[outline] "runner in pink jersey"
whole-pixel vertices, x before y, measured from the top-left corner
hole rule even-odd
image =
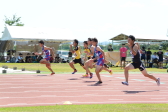
[[[125,66],[125,63],[127,55],[127,47],[126,49],[125,44],[122,44],[122,47],[120,49],[120,56],[121,60],[120,65],[122,70]],[[122,63],[123,63],[123,64],[122,65]]]

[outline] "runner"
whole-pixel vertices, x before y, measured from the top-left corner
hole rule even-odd
[[[96,47],[92,45],[93,42],[91,38],[88,38],[88,46],[90,43],[91,48],[90,46],[90,51],[92,51],[88,54],[93,57],[92,58],[92,59],[86,61],[84,65],[85,65],[86,72],[87,74],[82,76],[84,77],[88,77],[88,73],[89,75],[90,73],[90,78],[94,77],[93,76],[93,73],[90,72],[89,67],[91,69],[97,66],[96,65],[97,60],[93,60],[96,56],[95,51],[94,53],[95,48]],[[108,72],[112,75],[112,70],[109,70],[109,68],[104,62],[103,69],[104,70]]]
[[[40,40],[42,41],[39,41],[39,46],[42,47],[42,53],[41,54],[36,52],[35,55],[43,55],[44,54],[45,55],[43,59],[40,60],[41,65],[42,64],[46,64],[46,67],[52,72],[51,75],[55,74],[55,72],[51,69],[50,58],[50,51],[54,59],[55,57],[55,55],[52,48],[44,46],[44,41]]]
[[[81,51],[79,46],[78,45],[78,41],[76,38],[73,42],[73,45],[72,45],[70,45],[70,51],[75,54],[75,59],[73,60],[69,63],[70,67],[74,70],[72,73],[73,74],[75,74],[77,71],[75,67],[74,68],[74,64],[79,63],[85,70],[84,65],[82,62],[81,58],[80,54],[81,56]],[[74,47],[74,49],[73,51],[72,46]]]
[[[83,42],[84,46],[84,51],[85,55],[84,58],[84,62],[85,62],[90,59],[91,59],[91,54],[90,56],[91,51],[88,47],[88,42],[86,41]],[[83,77],[89,77],[88,73],[86,72],[85,76],[84,74]]]
[[[131,35],[128,37],[128,47],[130,48],[130,52],[132,56],[133,60],[133,63],[131,63],[127,64],[124,70],[125,78],[126,81],[121,83],[124,85],[128,85],[127,86],[129,85],[128,80],[128,70],[139,68],[139,69],[144,76],[149,78],[155,80],[158,86],[160,85],[160,78],[156,79],[153,75],[149,75],[146,70],[143,64],[140,59],[140,53],[138,53],[142,50],[140,50],[140,46],[137,42],[137,44],[133,43],[135,42],[135,37]]]
[[[102,82],[100,75],[101,70],[102,71],[104,64],[105,60],[105,56],[104,51],[99,47],[101,46],[97,46],[98,42],[97,38],[93,38],[92,40],[92,44],[95,48],[94,49],[94,54],[96,54],[94,59],[91,60],[97,61],[96,65],[96,69],[95,70],[98,80],[100,80],[95,84],[101,84]]]

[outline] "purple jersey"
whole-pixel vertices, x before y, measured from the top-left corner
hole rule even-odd
[[[96,45],[95,49],[94,53],[95,51],[95,55],[97,59],[97,65],[102,66],[104,65],[104,58],[102,52],[96,50],[97,46]]]
[[[42,52],[44,52],[44,56],[45,54],[44,59],[46,59],[47,61],[50,60],[50,51],[48,50],[44,50],[44,45],[42,48]]]

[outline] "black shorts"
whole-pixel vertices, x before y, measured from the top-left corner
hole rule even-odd
[[[134,63],[130,63],[134,66],[135,70],[137,68],[139,68],[140,71],[143,71],[145,68],[142,62],[132,62]]]
[[[147,60],[151,60],[151,57],[147,57]]]
[[[91,57],[86,57],[89,59],[87,60],[91,59]]]
[[[78,63],[82,66],[84,66],[84,64],[82,62],[81,58],[79,59],[74,59],[73,61],[75,64]]]
[[[121,57],[121,61],[126,61],[126,57]]]
[[[146,57],[142,56],[141,55],[141,60],[146,60]]]

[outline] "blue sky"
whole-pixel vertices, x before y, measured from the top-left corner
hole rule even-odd
[[[40,27],[49,27],[64,28],[72,30],[73,33],[77,39],[82,41],[87,39],[89,37],[97,37],[101,41],[108,41],[110,38],[122,33],[129,35],[131,34],[135,36],[138,35],[145,35],[152,36],[154,35],[160,37],[166,37],[168,26],[168,0],[1,0],[0,13],[0,31],[3,31],[4,25],[4,16],[10,17],[14,14],[20,17],[22,22],[27,26]]]

